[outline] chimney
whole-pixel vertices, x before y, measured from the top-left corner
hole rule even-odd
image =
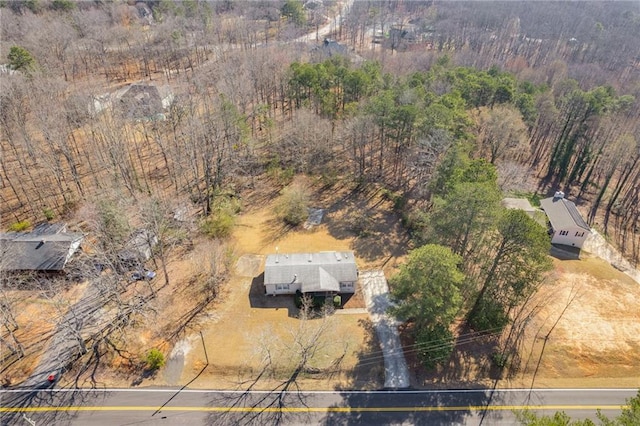
[[[312,257],[312,253],[309,253],[309,255],[308,262],[312,262],[313,258]]]
[[[554,195],[554,199],[563,199],[565,195],[563,191],[556,191]]]

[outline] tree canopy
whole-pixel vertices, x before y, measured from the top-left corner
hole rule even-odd
[[[446,247],[432,244],[428,244],[412,251],[409,255],[407,262],[391,280],[391,297],[395,305],[390,310],[396,317],[413,322],[416,342],[421,349],[419,353],[423,362],[430,366],[446,357],[451,351],[452,334],[449,329],[462,305],[461,287],[464,283],[464,275],[459,269],[461,258]]]
[[[36,63],[35,59],[29,51],[22,47],[18,46],[12,46],[7,56],[11,69],[26,72],[32,71],[35,67]]]

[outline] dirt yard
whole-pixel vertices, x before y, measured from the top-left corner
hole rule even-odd
[[[544,286],[533,303],[538,303],[543,307],[530,324],[527,347],[531,353],[526,355],[529,361],[524,368],[524,375],[529,376],[534,373],[537,362],[541,360],[535,382],[541,384],[549,380],[561,378],[571,381],[578,379],[586,379],[613,386],[640,386],[640,288],[640,284],[599,258],[586,257],[580,260],[554,260],[557,279]],[[541,359],[540,354],[544,339],[548,335],[548,341]]]
[[[234,259],[231,279],[221,287],[218,299],[199,311],[191,311],[192,302],[198,293],[208,260],[217,245],[205,239],[194,242],[194,247],[186,253],[178,252],[169,266],[171,286],[162,290],[153,307],[157,313],[138,319],[136,329],[126,337],[133,359],[139,359],[148,348],[159,347],[168,358],[167,365],[154,376],[131,376],[131,361],[114,358],[109,360],[111,368],[98,371],[96,377],[100,386],[188,385],[193,388],[244,388],[261,370],[265,348],[282,355],[282,348],[290,344],[301,326],[291,297],[265,297],[261,285],[264,256],[277,250],[281,253],[305,251],[354,250],[360,269],[382,268],[389,277],[403,260],[408,242],[389,201],[377,190],[357,194],[344,187],[312,196],[313,207],[327,209],[322,224],[309,230],[292,230],[281,225],[274,217],[272,210],[275,194],[244,208],[235,227],[229,251]],[[516,376],[499,381],[498,386],[581,387],[640,387],[640,285],[602,260],[588,257],[581,260],[555,261],[554,277],[531,302],[540,307],[531,322],[522,351],[523,366]],[[360,294],[356,293],[326,324],[312,319],[307,327],[326,327],[328,339],[313,367],[319,371],[332,366],[337,357],[343,356],[338,369],[331,374],[304,374],[300,384],[309,389],[359,388],[380,388],[384,381],[381,354]],[[426,375],[414,369],[411,384],[417,387],[443,387],[492,384],[492,374],[482,367],[487,360],[473,359],[473,345],[458,354],[444,374]],[[45,301],[25,298],[23,313],[52,311]],[[15,368],[13,379],[26,375],[37,358],[33,356]],[[257,383],[257,388],[271,388],[278,381],[269,379]],[[69,288],[69,299],[77,297],[82,287]],[[26,321],[24,331],[37,330],[35,321]],[[175,324],[194,315],[184,330]],[[543,340],[557,321],[542,352]],[[407,349],[408,361],[412,366],[412,352]],[[43,321],[42,328],[52,326]]]
[[[185,383],[197,376],[191,387],[239,388],[248,377],[256,377],[264,363],[259,350],[276,342],[288,345],[299,330],[300,321],[291,296],[265,297],[262,285],[262,271],[265,255],[277,251],[281,253],[334,250],[355,250],[358,265],[381,266],[385,260],[390,265],[397,264],[390,249],[395,246],[376,243],[374,229],[366,238],[371,240],[363,259],[357,248],[360,240],[339,225],[345,216],[356,209],[368,210],[371,199],[357,197],[347,200],[349,194],[342,193],[329,199],[315,198],[314,206],[327,210],[322,224],[307,230],[292,230],[283,226],[274,218],[271,205],[249,211],[240,217],[233,238],[239,258],[235,266],[234,276],[227,287],[222,300],[212,318],[201,324],[206,356],[201,339],[193,339],[179,383]],[[373,339],[367,314],[362,312],[365,303],[358,291],[354,296],[346,300],[344,308],[330,318],[330,344],[324,356],[330,364],[338,354],[345,354],[341,364],[342,373],[333,375],[329,378],[309,376],[302,380],[306,387],[316,389],[366,387],[380,387],[383,380],[382,360],[379,349],[372,363],[371,353],[365,353]],[[402,241],[405,236],[397,226],[384,236],[384,241]],[[374,213],[390,224],[397,221],[393,214],[382,213],[383,209],[376,209]],[[266,380],[258,385],[269,389],[276,381]],[[210,364],[198,377],[208,356]],[[358,367],[364,360],[363,355],[369,355],[363,368]],[[364,378],[363,369],[369,373]],[[400,248],[396,253],[405,254]],[[379,264],[374,261],[383,258]],[[328,365],[318,365],[319,369]]]

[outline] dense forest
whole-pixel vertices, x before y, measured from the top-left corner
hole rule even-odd
[[[243,192],[261,175],[304,173],[322,176],[328,183],[341,179],[381,183],[402,196],[407,217],[432,205],[432,175],[450,149],[465,143],[474,158],[484,158],[497,167],[502,190],[546,193],[561,188],[584,209],[590,224],[607,235],[636,262],[640,253],[638,226],[640,214],[640,110],[639,106],[640,10],[636,2],[580,3],[357,1],[344,14],[332,37],[349,47],[342,56],[316,45],[295,42],[295,37],[313,32],[339,14],[339,3],[201,1],[85,2],[11,1],[2,4],[2,56],[7,59],[2,78],[1,218],[3,227],[72,213],[83,200],[102,196],[116,188],[132,195],[162,193],[189,198],[208,216],[219,192]],[[95,108],[129,83],[144,81],[172,91],[170,105],[157,117],[134,117],[123,108]]]

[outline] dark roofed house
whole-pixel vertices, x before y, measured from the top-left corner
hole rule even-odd
[[[303,293],[317,294],[338,293],[354,293],[358,274],[353,252],[341,252],[327,251],[329,252],[309,253],[275,254],[267,256],[265,267],[264,280],[267,295],[290,294],[295,294],[298,290]]]
[[[89,110],[90,114],[95,115],[107,110],[115,110],[127,119],[142,120],[160,120],[165,118],[165,114],[175,100],[175,96],[169,86],[157,86],[152,84],[136,83],[124,87],[114,92],[100,95],[93,96],[89,106]]]
[[[162,118],[165,112],[170,106],[173,101],[174,97],[169,88],[165,86],[158,86],[147,84],[132,84],[122,93],[118,97],[118,105],[125,118],[140,119]]]
[[[25,271],[58,272],[63,271],[67,263],[80,246],[84,235],[77,233],[68,233],[65,226],[57,224],[53,225],[45,224],[35,228],[32,232],[13,232],[0,234],[0,270],[7,271]]]
[[[331,39],[325,38],[321,45],[314,46],[311,50],[311,57],[314,62],[321,62],[336,56],[350,57],[348,58],[356,60],[357,56],[351,53],[348,46],[342,44],[336,41]]]
[[[540,204],[546,215],[551,226],[552,244],[557,244],[581,248],[584,242],[591,232],[590,227],[581,216],[574,203],[566,199],[563,192],[557,191],[553,197],[548,198],[541,200]]]

